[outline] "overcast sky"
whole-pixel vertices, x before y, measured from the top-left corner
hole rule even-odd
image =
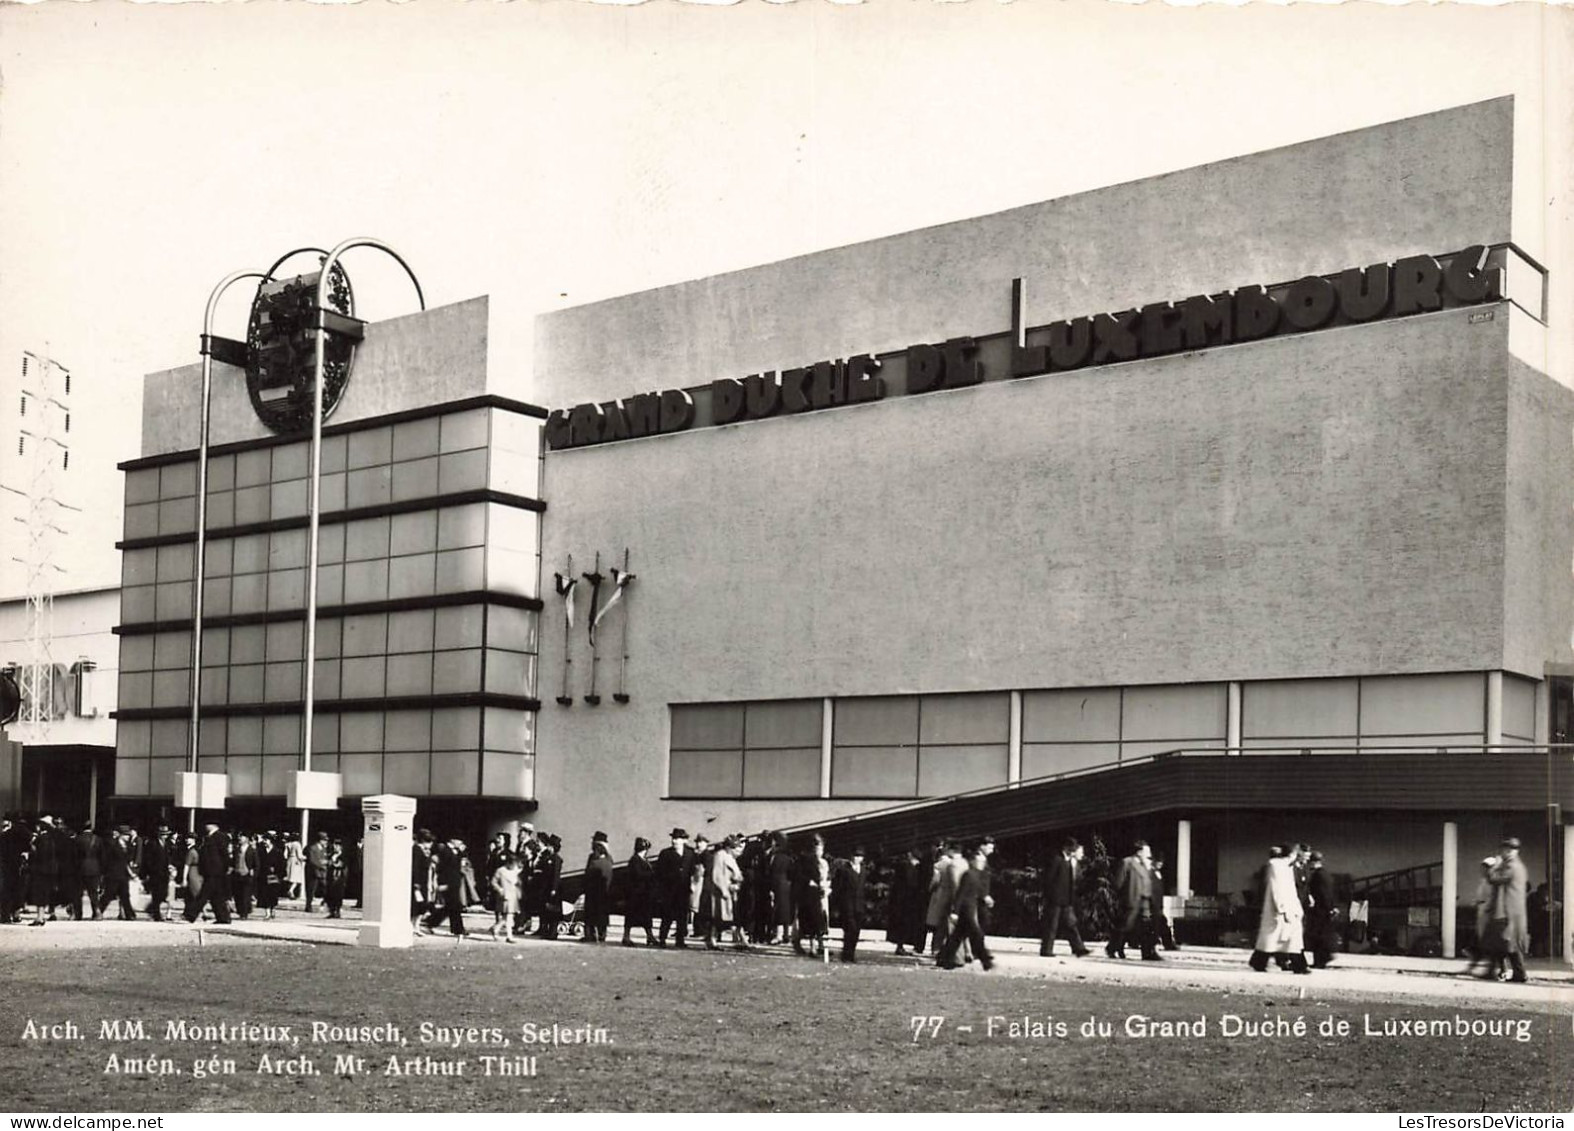
[[[13,401],[22,350],[50,351],[74,371],[72,498],[86,508],[63,552],[66,589],[117,581],[120,482],[113,463],[138,455],[142,374],[194,361],[207,293],[228,271],[263,268],[288,249],[369,234],[393,244],[419,274],[431,306],[491,294],[493,364],[529,400],[531,318],[538,312],[1006,208],[1509,93],[1532,119],[1554,94],[1568,115],[1574,8],[1356,5],[1189,9],[1088,3],[879,1],[855,6],[814,1],[710,7],[658,0],[636,7],[557,3],[241,4],[138,5],[101,1],[0,6],[0,392]],[[410,312],[414,299],[395,265],[363,250],[348,259],[362,316],[374,320]],[[1534,203],[1515,229],[1531,253],[1554,259]],[[242,337],[248,295],[238,286],[220,312],[218,332]],[[0,480],[19,479],[11,436],[0,447]],[[0,596],[22,591],[20,571],[0,564]]]

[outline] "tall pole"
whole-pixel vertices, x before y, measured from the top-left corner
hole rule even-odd
[[[342,242],[331,250],[322,265],[315,292],[315,312],[312,429],[309,462],[309,509],[306,606],[303,662],[304,678],[302,742],[302,771],[310,772],[314,722],[315,651],[320,512],[320,460],[323,418],[323,391],[327,332],[323,314],[328,285],[338,260],[346,251],[359,246],[373,246],[385,252],[402,265],[414,284],[423,311],[424,297],[412,271],[398,254],[381,241],[365,237],[357,237]],[[302,852],[309,846],[309,809],[302,808],[300,827]]]
[[[197,467],[194,570],[193,577],[193,615],[188,746],[188,772],[197,773],[200,714],[200,691],[205,572],[206,516],[206,496],[210,419],[212,367],[210,344],[213,319],[218,301],[227,288],[241,279],[266,277],[256,272],[236,272],[224,277],[211,293],[205,309],[201,347],[202,362],[199,453]],[[187,832],[195,832],[196,811],[193,807],[187,813]]]
[[[587,631],[591,647],[590,691],[585,697],[585,702],[593,706],[599,705],[600,698],[596,690],[599,661],[597,644],[595,637],[595,624],[597,617],[599,587],[602,579],[599,570],[599,551],[597,551],[593,571],[584,577],[592,582],[592,596],[591,605],[587,618]]]
[[[568,554],[564,576],[567,580],[568,589],[564,592],[565,608],[562,690],[557,702],[564,706],[571,706],[573,701],[569,693],[570,681],[572,619],[569,612],[573,598],[573,589],[574,579],[572,554]]]
[[[629,697],[625,691],[625,679],[628,656],[628,606],[625,602],[621,628],[621,655],[619,664],[618,685],[613,697],[615,702],[625,704],[629,702]],[[627,578],[629,569],[630,553],[626,546],[622,577]]]

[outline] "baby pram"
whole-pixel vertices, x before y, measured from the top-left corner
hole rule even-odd
[[[560,906],[561,919],[558,930],[560,935],[564,937],[583,937],[585,929],[584,899],[583,894],[572,903],[562,902]]]

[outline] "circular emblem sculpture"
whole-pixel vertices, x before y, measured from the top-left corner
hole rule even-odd
[[[247,388],[254,411],[274,433],[294,433],[310,429],[312,422],[316,324],[318,316],[315,304],[320,271],[284,279],[274,279],[271,272],[258,287],[251,309],[247,340]],[[356,341],[330,331],[326,336],[322,409],[324,421],[332,414],[348,384]],[[340,263],[334,263],[326,292],[326,309],[349,318],[354,317],[354,300],[350,279]]]

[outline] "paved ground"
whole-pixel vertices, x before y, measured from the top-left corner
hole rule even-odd
[[[1194,946],[1166,954],[1163,962],[1109,960],[1098,950],[1081,960],[1064,953],[1052,959],[1039,958],[1034,940],[991,939],[998,961],[995,975],[1135,986],[1283,993],[1287,999],[1307,997],[1461,1003],[1488,1009],[1533,1005],[1574,1014],[1574,968],[1544,959],[1530,963],[1531,983],[1517,986],[1464,976],[1464,961],[1375,955],[1339,955],[1331,967],[1304,977],[1273,971],[1259,975],[1247,967],[1245,950]],[[360,913],[346,908],[344,919],[328,920],[318,911],[307,917],[297,906],[281,908],[275,920],[233,921],[230,925],[172,923],[57,920],[37,929],[18,924],[0,928],[0,951],[182,946],[355,945]],[[467,915],[471,937],[461,942],[446,933],[415,938],[416,950],[503,946],[489,936],[490,914]],[[871,941],[860,947],[860,963],[884,966],[929,967],[929,960],[896,957],[887,942]],[[646,950],[617,948],[622,928],[616,919],[605,951],[608,961],[641,961]],[[584,946],[582,942],[523,939],[514,944],[523,956],[538,947]],[[755,949],[757,960],[804,962],[785,947]],[[972,967],[953,973],[933,971],[931,976],[950,978],[980,976]]]

